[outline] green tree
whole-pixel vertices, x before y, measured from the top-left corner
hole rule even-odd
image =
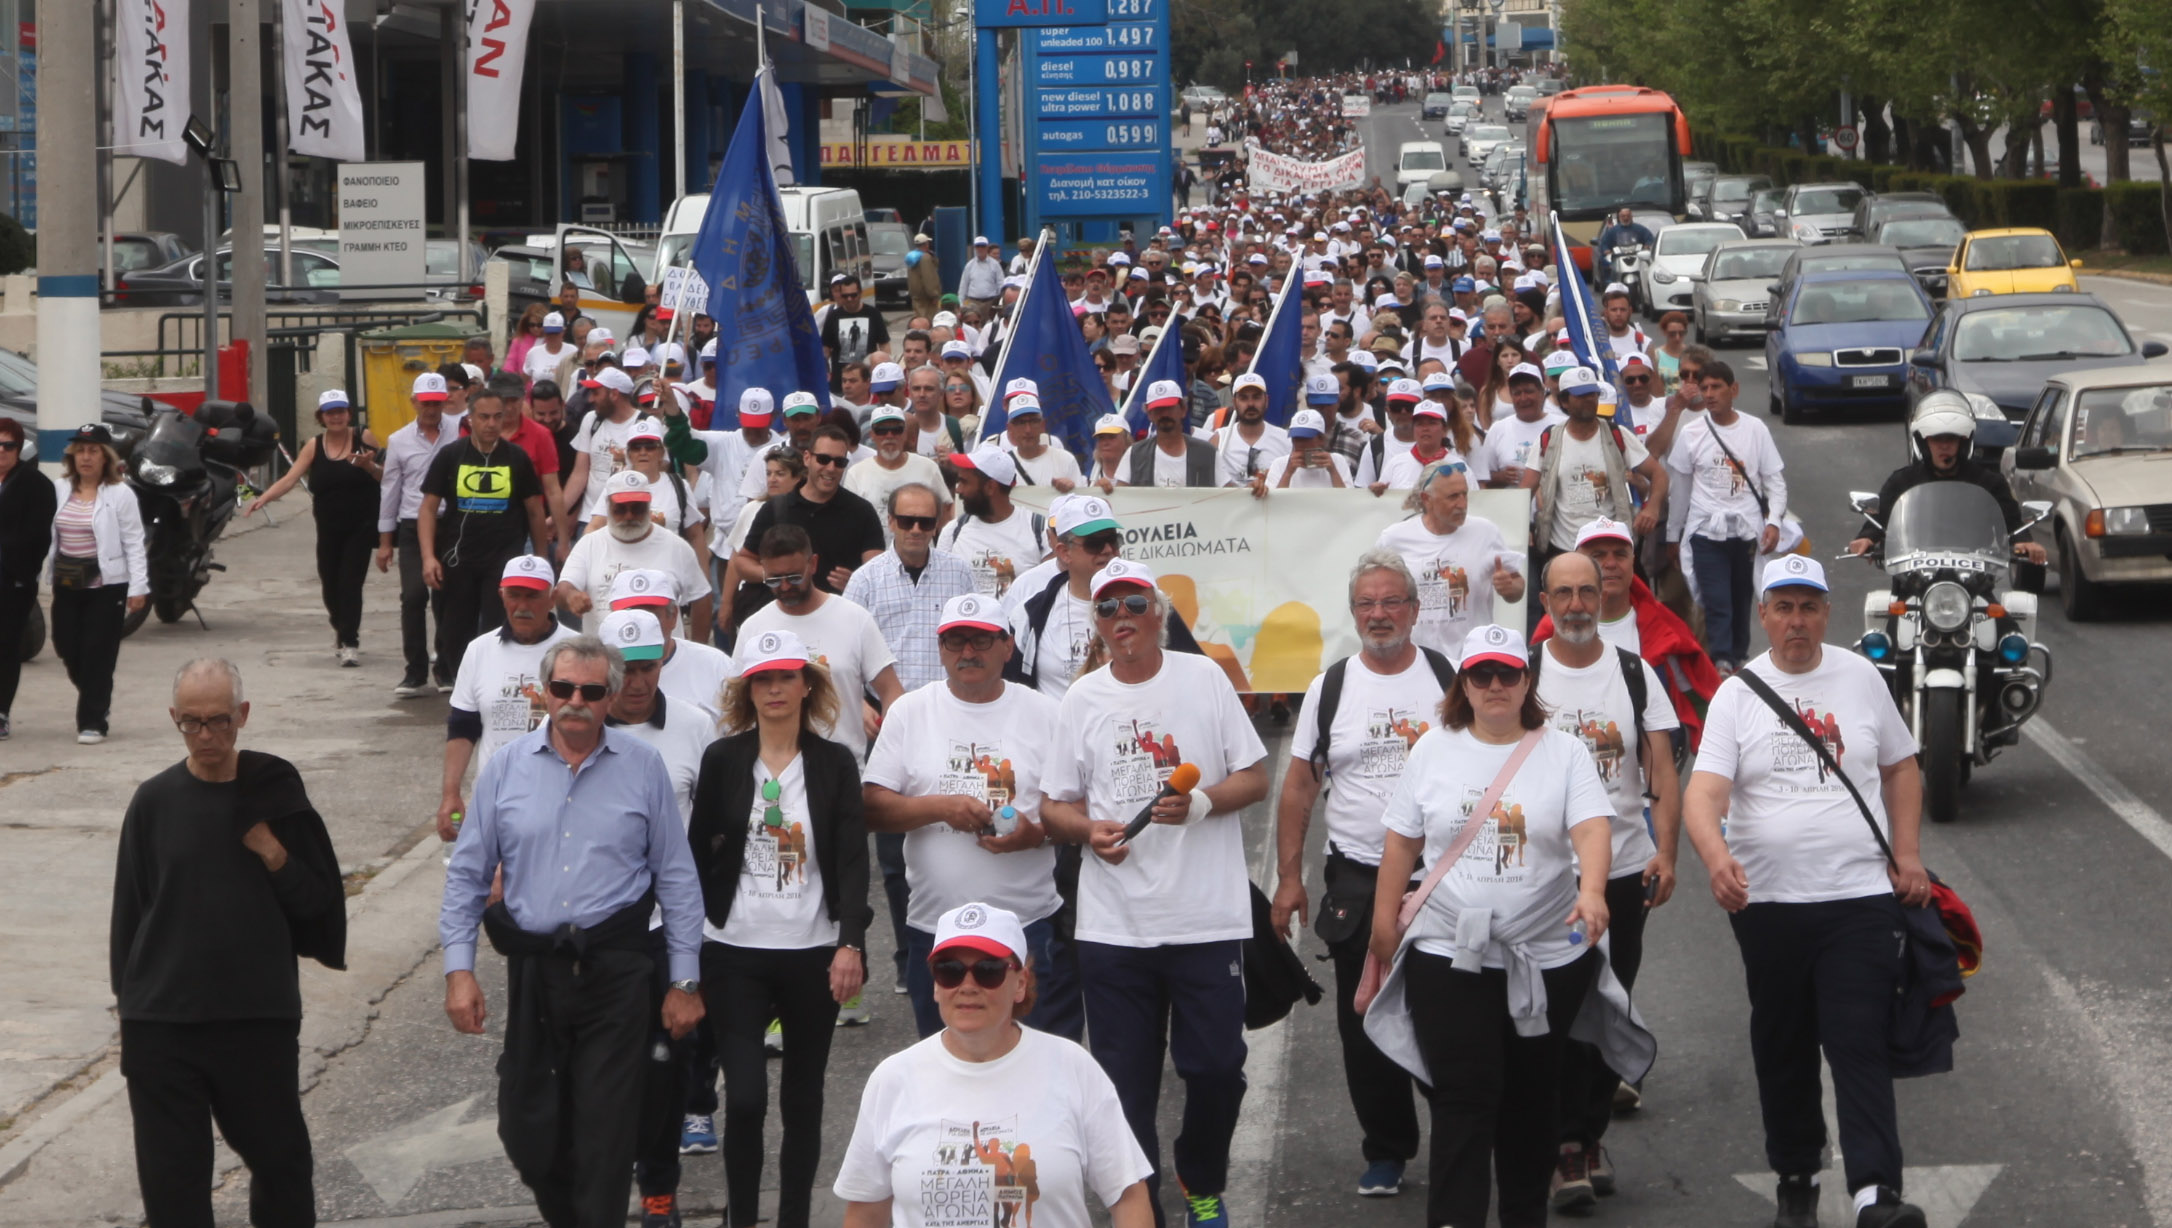
[[[2124,85],[2125,100],[2151,116],[2150,143],[2159,172],[2160,213],[2166,228],[2168,250],[2172,250],[2172,157],[2167,156],[2165,118],[2172,115],[2172,78],[2162,68],[2145,66],[2172,65],[2172,0],[2103,0],[2104,30],[2098,45],[2106,65],[2129,66],[2123,74],[2109,74]],[[2112,118],[2099,106],[2098,117],[2103,124],[2109,171],[2111,151],[2126,152],[2126,114],[2120,113],[2118,127],[2112,127]],[[2106,193],[2105,246],[2115,245],[2117,230],[2113,225],[2111,197]]]

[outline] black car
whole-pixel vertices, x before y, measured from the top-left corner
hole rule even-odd
[[[114,304],[128,307],[181,307],[202,305],[203,254],[197,253],[157,267],[116,276]],[[322,253],[297,246],[292,250],[294,285],[266,289],[267,303],[337,303],[340,299],[338,261]],[[219,292],[222,302],[231,296],[231,248],[221,248],[218,253]],[[280,255],[276,247],[265,252],[267,274],[275,277]]]
[[[1722,175],[1701,183],[1691,202],[1691,219],[1716,222],[1733,222],[1749,233],[1748,217],[1752,201],[1758,194],[1773,187],[1769,177],[1761,175]]]
[[[1878,223],[1869,237],[1870,242],[1898,249],[1911,272],[1933,298],[1944,298],[1947,289],[1948,271],[1954,251],[1966,233],[1965,224],[1941,210],[1934,214],[1909,214],[1888,218]]]
[[[37,460],[37,366],[25,356],[0,348],[0,414],[22,424],[26,438],[22,461]],[[155,405],[146,398],[103,389],[100,395],[101,419],[114,436],[116,449],[125,459],[148,429]]]
[[[2138,365],[2167,353],[2167,345],[2153,341],[2137,346],[2117,314],[2093,295],[2082,293],[2035,293],[1982,296],[1947,300],[1938,310],[1909,360],[1908,397],[1910,408],[1926,392],[1946,387],[1967,395],[1978,421],[1976,448],[1989,464],[2016,439],[2019,425],[2051,376],[2081,370]]]
[[[1791,255],[1775,282],[1768,288],[1772,295],[1768,301],[1767,320],[1774,325],[1778,324],[1780,306],[1788,301],[1797,282],[1808,273],[1877,270],[1886,269],[1907,272],[1909,267],[1898,249],[1882,245],[1858,243],[1833,243],[1802,247]]]
[[[1880,223],[1890,218],[1908,216],[1953,216],[1941,197],[1929,192],[1896,192],[1881,194],[1866,194],[1858,201],[1850,227],[1850,236],[1859,241],[1866,241]]]

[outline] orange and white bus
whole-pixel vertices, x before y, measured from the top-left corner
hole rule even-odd
[[[1620,207],[1683,218],[1688,201],[1682,165],[1690,150],[1689,124],[1678,104],[1663,91],[1637,86],[1604,85],[1576,89],[1532,101],[1528,122],[1533,169],[1529,190],[1532,215],[1543,219],[1549,210],[1558,212],[1566,235],[1576,247],[1579,265],[1588,262],[1589,244]]]

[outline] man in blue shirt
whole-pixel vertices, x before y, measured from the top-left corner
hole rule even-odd
[[[1597,282],[1602,285],[1615,279],[1611,264],[1611,253],[1615,246],[1640,244],[1649,252],[1656,241],[1652,231],[1635,221],[1631,208],[1624,206],[1618,210],[1615,220],[1602,230],[1594,244],[1594,254],[1599,272]]]
[[[550,1228],[617,1228],[624,1223],[635,1153],[654,964],[647,925],[660,902],[671,979],[660,1022],[675,1037],[684,1037],[704,1015],[698,977],[703,899],[667,770],[660,753],[627,732],[604,727],[611,698],[624,680],[623,657],[595,637],[581,635],[553,645],[541,665],[548,721],[492,757],[480,774],[448,868],[440,919],[448,1016],[458,1032],[483,1032],[485,999],[473,973],[478,922],[508,961],[508,1017],[498,1093],[499,1135]],[[503,870],[504,896],[486,907],[494,871]]]

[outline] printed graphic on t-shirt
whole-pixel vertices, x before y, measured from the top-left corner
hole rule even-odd
[[[1491,813],[1460,859],[1461,873],[1479,883],[1507,883],[1520,881],[1524,876],[1521,872],[1526,865],[1528,844],[1526,819],[1521,803],[1511,804],[1505,798],[1497,800]],[[1467,788],[1459,807],[1458,829],[1484,795],[1485,790]]]
[[[1570,475],[1563,488],[1562,501],[1564,510],[1574,517],[1596,516],[1602,514],[1611,515],[1613,508],[1609,478],[1606,470],[1583,466]]]
[[[1402,773],[1411,747],[1430,727],[1417,710],[1390,707],[1368,711],[1365,740],[1361,744],[1357,775],[1369,779],[1395,778]]]
[[[1720,498],[1735,498],[1747,492],[1749,488],[1746,470],[1740,462],[1727,455],[1715,446],[1710,463],[1700,475],[1701,484],[1708,493]]]
[[[462,463],[456,467],[454,486],[456,510],[465,513],[484,513],[503,512],[508,508],[511,485],[511,471],[503,466]]]
[[[1001,598],[1016,578],[1017,564],[1011,556],[997,549],[981,548],[967,556],[967,561],[975,576],[977,589],[984,595]]]
[[[1421,611],[1428,613],[1442,612],[1450,620],[1462,617],[1469,612],[1470,585],[1467,570],[1444,556],[1428,563],[1418,576]]]
[[[1620,777],[1626,757],[1625,740],[1617,722],[1606,718],[1606,713],[1579,709],[1559,709],[1552,715],[1555,727],[1578,737],[1592,755],[1602,783],[1611,786]]]
[[[1820,756],[1794,731],[1783,724],[1770,733],[1770,750],[1773,772],[1815,771],[1819,785],[1825,784],[1831,776]],[[1844,741],[1839,718],[1832,713],[1820,713],[1811,702],[1797,700],[1793,705],[1810,730],[1820,738],[1836,765],[1844,766]]]
[[[518,734],[531,732],[540,725],[548,714],[538,677],[523,674],[503,681],[496,696],[490,700],[491,707],[487,724],[492,729]]]
[[[921,1170],[918,1197],[921,1224],[928,1228],[1027,1228],[1031,1220],[1031,1209],[1040,1197],[1037,1168],[1030,1144],[1017,1138],[1016,1117],[995,1122],[942,1120],[929,1164]]]
[[[1141,804],[1153,798],[1183,757],[1172,735],[1165,732],[1157,734],[1151,722],[1135,718],[1116,722],[1115,757],[1108,770],[1114,798],[1119,805]]]
[[[785,815],[779,803],[765,801],[757,789],[751,810],[740,892],[764,900],[798,901],[806,885],[807,840],[803,823]],[[776,812],[774,823],[768,814],[773,808]]]
[[[1001,757],[1000,748],[953,741],[950,746],[944,770],[938,779],[936,793],[944,795],[962,795],[982,801],[994,810],[1006,805],[1016,796],[1016,775],[1011,759]]]

